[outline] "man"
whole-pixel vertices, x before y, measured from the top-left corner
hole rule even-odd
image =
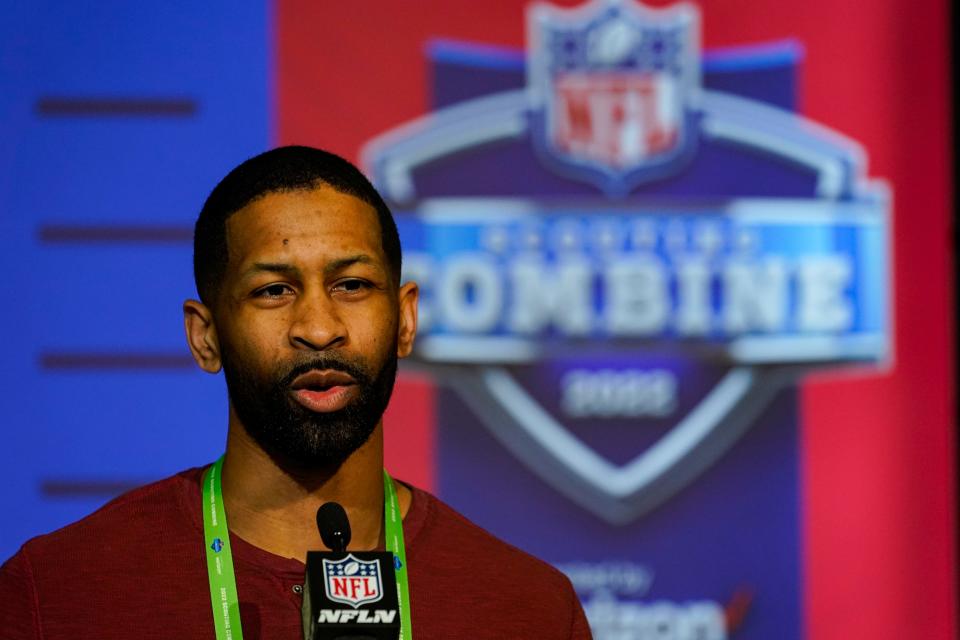
[[[351,551],[386,547],[385,487],[395,486],[405,541],[412,636],[419,638],[589,638],[589,630],[569,581],[553,568],[490,536],[429,494],[404,484],[383,482],[383,414],[393,387],[398,358],[410,354],[417,329],[417,284],[400,284],[401,247],[393,218],[377,192],[354,166],[333,154],[304,147],[285,147],[264,153],[241,164],[220,182],[206,201],[195,228],[194,265],[199,299],[183,303],[187,340],[198,366],[212,374],[224,370],[230,402],[227,443],[222,465],[222,498],[227,520],[244,638],[301,638],[300,612],[306,551],[325,549],[314,520],[319,505],[334,500],[345,507],[353,531]],[[29,541],[0,570],[0,637],[5,639],[114,638],[214,638],[214,627],[201,505],[201,469],[192,469],[120,497],[74,525]]]

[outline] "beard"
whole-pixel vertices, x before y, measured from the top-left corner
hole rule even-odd
[[[222,363],[230,401],[245,430],[268,455],[304,468],[336,468],[368,440],[379,422],[391,396],[397,369],[396,348],[391,348],[387,359],[377,371],[357,359],[334,353],[313,353],[277,367],[266,376],[260,376],[224,350]],[[312,370],[336,370],[350,375],[357,383],[358,396],[348,405],[338,410],[324,413],[309,410],[294,399],[291,386],[297,377]]]

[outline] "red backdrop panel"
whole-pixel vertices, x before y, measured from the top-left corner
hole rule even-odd
[[[863,638],[952,638],[955,620],[953,336],[951,259],[948,5],[942,1],[916,3],[902,0],[785,3],[774,0],[716,0],[702,3],[705,49],[796,37],[806,50],[801,77],[801,113],[863,143],[870,159],[869,175],[889,180],[894,194],[895,361],[887,372],[812,378],[803,385],[802,422],[806,613],[808,636],[816,640]],[[319,145],[356,160],[360,146],[372,136],[427,111],[428,96],[424,44],[429,37],[439,36],[521,47],[524,38],[523,1],[476,3],[440,1],[361,3],[317,3],[306,0],[280,0],[277,21],[277,142]],[[394,472],[430,488],[433,470],[419,461],[432,459],[430,382],[405,378],[387,417],[391,424],[418,425],[416,433],[387,430]]]

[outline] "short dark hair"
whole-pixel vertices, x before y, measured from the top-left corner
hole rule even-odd
[[[306,190],[326,185],[342,193],[356,197],[375,208],[380,227],[382,247],[392,273],[395,284],[399,284],[401,267],[401,249],[397,228],[390,210],[378,192],[360,170],[348,161],[331,152],[304,146],[286,146],[270,150],[247,160],[228,173],[216,186],[207,198],[195,224],[194,235],[194,276],[198,293],[202,301],[209,306],[213,305],[220,291],[228,260],[226,221],[230,216],[254,201],[272,193]]]

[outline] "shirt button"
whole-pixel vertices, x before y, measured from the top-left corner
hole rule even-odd
[[[300,595],[303,591],[303,586],[299,584],[294,584],[292,587],[292,591],[296,594]]]

